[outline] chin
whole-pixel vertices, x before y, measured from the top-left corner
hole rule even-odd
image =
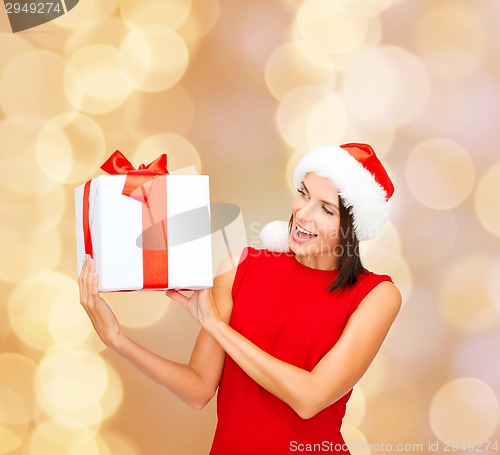
[[[297,256],[303,256],[305,257],[310,256],[315,256],[321,253],[318,246],[313,243],[304,243],[300,244],[291,239],[290,239],[289,243],[289,247],[292,252]]]

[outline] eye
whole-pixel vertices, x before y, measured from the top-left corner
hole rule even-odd
[[[330,216],[333,216],[334,214],[334,212],[330,210],[324,205],[323,204],[322,208],[325,213]]]
[[[305,189],[299,188],[298,187],[297,191],[302,197],[307,198],[308,198],[308,196],[304,190]]]

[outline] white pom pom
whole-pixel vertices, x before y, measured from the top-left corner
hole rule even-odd
[[[288,228],[288,221],[274,221],[269,223],[264,226],[260,233],[260,237],[264,245],[269,251],[276,252],[286,252],[290,251],[288,244],[289,237]]]

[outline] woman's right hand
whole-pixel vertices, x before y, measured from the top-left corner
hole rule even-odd
[[[115,315],[107,303],[100,295],[98,291],[98,277],[95,271],[95,262],[90,256],[86,254],[81,273],[79,277],[80,302],[85,310],[91,321],[96,332],[101,340],[106,346],[111,347],[116,343],[122,334],[120,326]]]

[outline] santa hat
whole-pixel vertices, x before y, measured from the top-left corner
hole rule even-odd
[[[346,207],[351,213],[353,217],[355,234],[359,241],[371,239],[377,236],[385,224],[389,211],[389,200],[394,191],[393,185],[386,171],[371,147],[366,144],[351,143],[340,146],[323,146],[315,149],[303,157],[295,169],[293,176],[293,182],[297,189],[307,173],[312,172],[319,176],[328,178],[336,188]],[[268,223],[261,232],[261,238],[266,248],[272,251],[288,251],[288,222],[282,221]]]

